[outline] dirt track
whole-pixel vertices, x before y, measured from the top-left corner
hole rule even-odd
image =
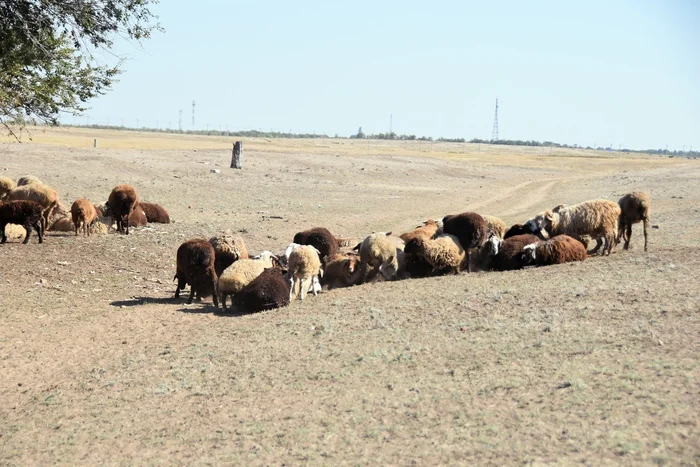
[[[243,172],[227,169],[231,151],[223,149],[83,149],[41,144],[7,145],[0,149],[0,176],[18,177],[31,173],[56,188],[67,205],[80,195],[103,202],[114,185],[128,181],[144,198],[167,206],[174,223],[136,230],[131,236],[75,237],[71,234],[49,234],[45,244],[21,245],[17,239],[0,247],[0,464],[21,465],[55,463],[165,463],[346,464],[586,462],[697,464],[700,460],[698,417],[700,402],[700,161],[616,155],[509,153],[491,156],[474,150],[421,155],[409,145],[347,149],[345,141],[325,148],[249,143]],[[635,188],[652,194],[650,253],[643,253],[640,225],[633,229],[632,250],[575,264],[503,273],[484,273],[369,285],[333,291],[277,311],[237,317],[215,315],[209,301],[189,306],[172,299],[175,249],[186,238],[211,235],[226,228],[241,232],[252,251],[283,248],[298,230],[321,224],[340,236],[360,238],[373,231],[406,231],[427,218],[467,210],[500,216],[509,224],[561,203],[573,203],[600,197],[614,200]]]

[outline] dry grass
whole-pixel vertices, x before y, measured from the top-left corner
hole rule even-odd
[[[698,415],[700,397],[700,289],[697,285],[700,262],[700,165],[694,161],[575,153],[544,156],[515,148],[499,154],[423,152],[396,142],[365,148],[331,140],[324,149],[309,141],[246,141],[245,170],[228,170],[231,141],[146,134],[113,134],[115,147],[90,149],[90,132],[50,135],[52,144],[8,145],[2,149],[2,174],[14,178],[30,172],[55,187],[67,205],[79,196],[102,202],[116,183],[130,182],[143,198],[164,204],[175,223],[136,230],[132,235],[76,236],[50,232],[44,245],[11,242],[0,246],[0,463],[14,465],[58,463],[419,464],[607,463],[692,465],[700,462]],[[218,316],[208,302],[188,306],[172,298],[175,250],[184,239],[229,229],[242,233],[251,252],[284,247],[298,230],[322,224],[338,235],[360,237],[374,230],[408,231],[424,218],[471,209],[515,223],[547,207],[601,197],[615,200],[635,188],[652,195],[652,229],[648,255],[643,252],[640,227],[635,225],[631,250],[570,265],[501,273],[485,273],[377,284],[332,291],[280,310],[238,317]]]

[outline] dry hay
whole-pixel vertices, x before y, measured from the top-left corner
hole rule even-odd
[[[69,214],[54,221],[49,228],[48,231],[59,232],[75,232],[75,227],[73,223],[71,215]],[[111,218],[100,217],[90,228],[90,234],[107,234],[112,220]]]

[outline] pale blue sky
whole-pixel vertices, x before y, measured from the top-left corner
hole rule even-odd
[[[434,1],[208,1],[164,0],[154,9],[166,31],[139,46],[120,43],[117,50],[128,57],[119,81],[108,94],[91,102],[90,123],[137,125],[178,127],[178,110],[183,109],[183,128],[191,129],[191,102],[196,101],[196,128],[254,129],[350,135],[361,126],[366,133],[386,132],[393,113],[393,131],[403,134],[490,139],[495,99],[499,99],[500,138],[547,140],[571,144],[640,148],[700,148],[700,2],[695,0],[659,1]]]

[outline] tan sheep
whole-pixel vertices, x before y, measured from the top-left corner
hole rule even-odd
[[[432,268],[431,275],[451,274],[457,274],[461,272],[465,264],[466,253],[456,236],[448,234],[443,234],[434,239],[415,238],[407,243],[404,250],[406,254],[414,255],[428,263]]]
[[[361,264],[363,271],[363,282],[366,282],[376,277],[377,273],[381,273],[384,278],[390,280],[396,278],[401,272],[401,261],[403,257],[404,242],[398,237],[391,236],[391,232],[378,232],[370,235],[364,239],[360,246],[360,252]]]
[[[36,177],[31,175],[27,175],[18,179],[17,184],[17,186],[25,186],[33,184],[42,184],[42,181]]]
[[[416,238],[431,239],[435,237],[439,229],[438,223],[434,219],[430,219],[425,221],[423,225],[417,227],[413,230],[400,235],[400,237],[407,245],[412,239]]]
[[[244,240],[240,235],[234,235],[231,231],[227,231],[209,239],[215,251],[215,268],[217,275],[221,275],[223,271],[236,261],[242,259],[246,259],[249,257]]]
[[[644,243],[644,251],[647,252],[648,236],[648,229],[650,221],[649,215],[650,207],[650,198],[645,192],[636,191],[625,195],[618,201],[621,212],[618,223],[618,231],[617,242],[619,243],[622,238],[625,240],[624,249],[628,251],[632,230],[632,225],[636,223],[643,222]]]
[[[551,210],[542,213],[527,222],[528,227],[534,232],[540,232],[544,230],[550,237],[566,234],[586,245],[586,236],[596,240],[596,247],[589,254],[595,253],[600,249],[605,239],[605,247],[602,254],[610,254],[615,246],[618,232],[618,220],[621,210],[617,203],[611,201],[599,199],[570,206],[560,205]]]
[[[508,229],[508,227],[504,221],[499,218],[495,216],[487,215],[482,215],[482,216],[486,222],[488,230],[496,235],[503,240]]]
[[[11,191],[16,188],[16,184],[12,179],[5,177],[0,177],[0,199],[4,198]]]
[[[302,301],[307,290],[312,290],[313,294],[317,296],[318,290],[315,285],[319,287],[318,278],[323,276],[319,251],[313,245],[301,245],[293,243],[288,248],[292,249],[288,256],[288,275],[290,282],[290,303],[297,295]]]

